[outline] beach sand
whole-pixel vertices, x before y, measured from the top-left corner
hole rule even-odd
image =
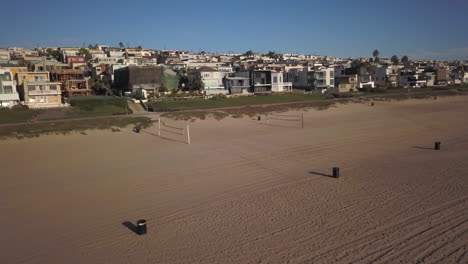
[[[267,125],[264,117],[260,122],[254,117],[215,119],[192,122],[166,120],[168,124],[179,126],[190,125],[191,145],[184,144],[185,136],[163,132],[165,139],[156,136],[156,126],[137,134],[129,128],[121,132],[91,131],[86,134],[53,135],[30,139],[1,141],[0,228],[0,263],[468,263],[468,98],[464,96],[396,102],[377,102],[373,108],[368,103],[340,105],[323,111],[311,110],[304,112],[304,128],[297,122],[273,120]],[[149,233],[139,237],[122,223],[129,221],[134,223],[139,219],[147,219]],[[340,179],[329,177],[333,167],[340,167]],[[434,141],[442,141],[440,152],[433,150]]]

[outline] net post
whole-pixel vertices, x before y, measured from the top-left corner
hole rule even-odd
[[[301,115],[301,123],[303,129],[304,127],[304,112],[302,112]]]
[[[187,143],[190,144],[191,144],[190,137],[190,132],[188,124],[186,128],[187,130]]]
[[[267,114],[267,123],[269,126],[269,114]]]
[[[161,134],[161,120],[162,119],[158,118],[158,135],[160,138]]]

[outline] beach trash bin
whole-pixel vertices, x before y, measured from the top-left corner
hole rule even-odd
[[[147,233],[147,229],[146,220],[142,219],[137,221],[137,234],[139,235],[143,235]]]
[[[436,150],[440,150],[440,148],[441,142],[435,142],[434,145],[434,149]]]
[[[261,116],[258,116],[258,121],[261,121]]]
[[[338,167],[334,167],[333,170],[333,177],[335,178],[339,178],[339,168]]]

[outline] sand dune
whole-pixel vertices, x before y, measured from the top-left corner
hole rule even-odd
[[[305,113],[305,129],[298,128],[293,122],[273,121],[270,125],[248,118],[197,121],[191,124],[192,145],[185,145],[183,135],[166,135],[166,139],[158,138],[154,127],[139,134],[126,130],[120,133],[93,131],[87,135],[45,136],[34,139],[0,141],[1,154],[0,217],[0,263],[467,263],[468,225],[468,97],[452,97],[435,100],[413,100],[398,102],[379,102],[373,107],[363,104],[342,105],[323,111],[310,110]],[[126,221],[134,222],[142,217],[148,221],[148,235],[139,237],[122,224]],[[335,165],[341,168],[340,179],[328,177]],[[442,151],[432,150],[434,140],[442,142]],[[166,121],[176,126],[186,126],[185,122]]]

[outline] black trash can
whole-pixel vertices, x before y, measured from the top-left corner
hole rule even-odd
[[[435,142],[434,145],[434,149],[436,150],[440,150],[440,148],[441,142]]]
[[[137,223],[137,234],[139,235],[143,235],[147,233],[147,231],[146,220],[145,220],[141,219],[143,220],[138,220]]]
[[[334,167],[333,170],[333,177],[335,178],[339,178],[339,168],[338,167]]]
[[[261,116],[258,116],[258,121],[261,121]]]

